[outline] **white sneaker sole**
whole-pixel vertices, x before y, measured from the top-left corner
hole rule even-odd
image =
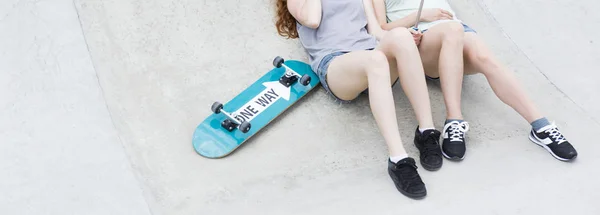
[[[545,149],[555,158],[562,161],[570,161],[574,159],[575,157],[571,159],[568,159],[562,158],[558,156],[554,153],[553,152],[546,144],[544,144],[538,140],[534,137],[533,136],[530,131],[529,138],[530,140],[536,144],[544,148]]]
[[[462,156],[464,157],[451,157],[444,153],[444,150],[441,150],[444,157],[450,160],[457,161],[462,161],[464,158],[466,154],[465,152],[465,155]]]

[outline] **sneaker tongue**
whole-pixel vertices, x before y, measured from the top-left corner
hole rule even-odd
[[[408,164],[412,166],[416,165],[416,163],[414,159],[410,157],[406,157],[408,158],[405,158],[401,160],[396,163],[398,165],[404,164]]]
[[[426,130],[422,132],[423,137],[424,136],[428,136],[433,135],[439,137],[440,134],[439,133],[437,130],[429,129],[431,130]]]
[[[398,169],[406,173],[411,173],[417,169],[416,163],[414,159],[409,157],[407,158],[405,158],[399,161],[395,164]]]
[[[541,133],[542,132],[556,127],[555,125],[551,124],[549,125],[547,125],[541,128],[536,131],[537,133]]]

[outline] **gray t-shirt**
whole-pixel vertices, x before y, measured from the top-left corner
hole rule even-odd
[[[297,23],[297,30],[299,35],[299,39],[305,49],[308,53],[311,67],[316,73],[319,64],[324,56],[331,53],[341,51],[347,52],[359,50],[373,49],[377,46],[377,42],[376,38],[368,34],[366,27],[367,21],[363,3],[363,0],[321,0],[322,8],[322,18],[319,26],[316,30]]]

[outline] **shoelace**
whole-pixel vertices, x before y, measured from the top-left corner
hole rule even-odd
[[[439,155],[439,145],[437,141],[439,137],[440,136],[433,135],[433,134],[427,136],[427,140],[424,145],[425,150],[429,155],[431,154],[435,154]]]
[[[409,184],[414,182],[414,181],[419,179],[419,176],[415,169],[417,167],[415,167],[410,164],[398,164],[396,168],[398,172],[402,177],[402,178],[406,179]]]
[[[559,144],[560,144],[567,141],[560,131],[558,131],[557,127],[553,125],[553,126],[548,129],[544,131],[546,133]]]
[[[463,138],[464,134],[465,133],[469,130],[469,126],[468,122],[465,121],[461,122],[453,121],[447,124],[446,123],[444,130],[448,130],[449,135],[451,136],[449,137],[451,141],[462,141],[461,138]]]

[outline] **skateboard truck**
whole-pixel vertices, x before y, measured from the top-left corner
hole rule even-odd
[[[279,82],[283,85],[287,87],[291,86],[292,84],[300,79],[300,83],[304,86],[306,86],[310,83],[311,79],[310,75],[305,75],[301,76],[296,72],[295,71],[284,64],[284,60],[282,57],[278,56],[273,60],[273,65],[278,68],[282,66],[286,69],[286,73],[279,79]]]
[[[229,118],[220,123],[222,127],[231,132],[232,131],[237,127],[241,132],[246,133],[250,130],[251,126],[251,125],[248,121],[241,122],[234,118],[230,113],[226,112],[223,108],[223,104],[219,103],[220,102],[216,102],[212,104],[211,110],[216,114],[223,113],[224,115],[228,117]]]

